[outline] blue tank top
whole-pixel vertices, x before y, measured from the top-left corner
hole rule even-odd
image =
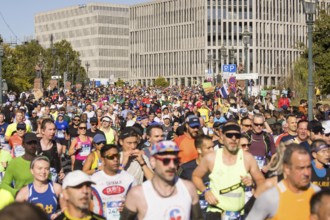
[[[56,213],[57,208],[58,204],[56,196],[53,185],[52,181],[48,182],[48,186],[47,190],[43,193],[38,193],[34,188],[33,183],[29,184],[28,187],[29,191],[28,202],[36,205],[43,209],[47,214],[49,217],[50,218],[52,214]]]

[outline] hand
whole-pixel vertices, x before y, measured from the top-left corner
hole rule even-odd
[[[144,164],[145,162],[142,155],[143,155],[143,151],[141,151],[137,149],[135,149],[134,151],[133,149],[131,156],[135,157],[135,158],[138,162],[140,164]]]
[[[210,190],[206,192],[205,195],[205,200],[209,203],[207,204],[213,205],[217,205],[219,202],[216,197],[215,197],[211,191],[212,190]]]
[[[244,185],[247,186],[252,186],[253,185],[253,181],[251,177],[249,176],[241,176],[241,180]]]
[[[63,169],[61,169],[58,175],[59,180],[63,180],[65,176],[65,172],[64,174]]]

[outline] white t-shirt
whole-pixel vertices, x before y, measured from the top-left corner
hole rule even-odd
[[[119,205],[124,201],[127,194],[131,187],[135,186],[137,184],[135,179],[132,175],[127,172],[123,170],[118,172],[116,175],[112,176],[107,175],[103,170],[98,172],[97,172],[91,176],[92,180],[97,184],[92,185],[93,190],[93,194],[94,212],[98,214],[103,215],[106,219],[110,220],[115,220],[120,219],[120,214],[118,210]]]

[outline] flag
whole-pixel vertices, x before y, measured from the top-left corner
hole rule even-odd
[[[228,97],[228,86],[229,85],[225,84],[220,88],[220,92],[219,90],[221,96],[223,97],[221,98],[227,99]]]

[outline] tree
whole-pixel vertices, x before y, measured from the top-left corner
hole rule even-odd
[[[321,90],[322,94],[330,94],[330,37],[329,39],[330,32],[330,15],[324,11],[320,11],[319,17],[315,22],[314,30],[313,35],[313,62],[315,66],[314,76],[315,86],[318,86]],[[307,98],[308,70],[308,49],[306,45],[304,52],[298,61],[294,64],[294,81],[292,81],[293,86],[295,91],[299,92],[297,95],[298,98]]]
[[[169,86],[169,82],[163,77],[158,77],[155,81],[154,85],[156,86],[163,87],[168,87]]]
[[[70,43],[64,40],[60,42],[55,43],[54,47],[56,50],[55,56],[53,57],[51,48],[45,49],[35,40],[33,40],[12,48],[8,45],[4,44],[3,71],[3,78],[6,79],[8,85],[8,89],[18,92],[26,91],[32,88],[36,74],[36,65],[43,62],[42,75],[45,87],[47,87],[51,78],[53,63],[55,60],[55,71],[63,77],[63,73],[66,72],[67,63],[66,58],[66,54],[68,51],[69,57],[68,63],[73,63],[73,65],[69,65],[69,72],[76,74],[80,71],[82,81],[86,76],[85,70],[77,61],[79,57],[79,53],[73,50]]]

